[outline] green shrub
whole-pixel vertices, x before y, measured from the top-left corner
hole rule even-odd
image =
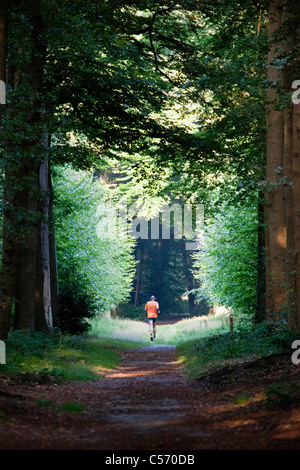
[[[257,206],[251,201],[241,203],[236,207],[227,203],[223,204],[212,218],[207,218],[204,231],[201,250],[196,251],[194,257],[195,276],[199,281],[197,298],[206,300],[209,304],[216,302],[220,305],[229,306],[235,311],[243,311],[253,315],[255,311],[257,282],[257,219],[256,214]]]
[[[118,306],[118,317],[121,318],[128,318],[128,319],[144,321],[146,318],[146,314],[145,310],[143,306],[135,306],[134,304],[128,303],[123,303]]]
[[[194,341],[179,345],[179,348],[182,352],[184,361],[187,369],[193,377],[200,375],[213,365],[218,367],[218,363],[225,360],[244,359],[267,356],[271,354],[290,352],[293,340],[297,338],[297,333],[283,326],[264,322],[257,325],[247,323],[243,324],[231,333],[229,332],[216,334]]]
[[[64,333],[68,333],[73,335],[82,334],[88,331],[91,327],[87,320],[94,317],[97,312],[97,304],[95,295],[86,288],[85,280],[74,273],[71,268],[67,270],[65,268],[64,282],[60,282],[60,291],[59,295],[60,309],[59,315],[55,320],[56,325]]]
[[[107,203],[111,190],[101,181],[92,181],[91,173],[83,171],[76,171],[69,166],[55,168],[54,187],[54,207],[58,272],[59,281],[61,314],[57,321],[57,325],[65,332],[72,334],[80,334],[88,330],[89,326],[86,319],[91,319],[96,311],[105,312],[127,299],[132,289],[132,281],[135,271],[135,260],[133,251],[135,240],[123,233],[117,237],[111,236],[108,229],[115,213],[115,209],[113,205]]]

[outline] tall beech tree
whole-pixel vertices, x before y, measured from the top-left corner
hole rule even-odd
[[[10,3],[2,10],[7,26],[7,38],[9,61],[6,67],[6,87],[14,90],[8,102],[6,116],[2,115],[2,145],[5,149],[4,173],[5,173],[3,222],[3,254],[2,258],[0,336],[5,337],[9,327],[13,300],[15,305],[15,327],[20,328],[52,327],[51,301],[46,297],[50,295],[50,288],[46,272],[49,268],[44,254],[50,250],[49,241],[44,238],[42,224],[48,223],[46,212],[42,217],[42,204],[45,208],[45,200],[47,189],[42,181],[48,181],[48,172],[44,178],[47,149],[45,142],[46,131],[44,119],[45,111],[42,97],[43,89],[44,68],[46,56],[45,27],[41,2],[27,2],[27,16],[9,14]],[[17,46],[12,53],[9,47],[12,40],[11,35],[16,32],[15,26],[19,26],[16,42]],[[10,26],[15,21],[14,28]],[[51,258],[48,253],[48,263]]]
[[[300,13],[299,3],[295,1],[271,0],[269,4],[269,41],[267,111],[267,160],[266,203],[266,252],[267,258],[266,269],[267,291],[267,317],[277,320],[287,316],[288,324],[299,330],[300,326],[300,260],[299,255],[300,245],[299,241],[300,173],[299,159],[300,151],[300,105],[292,102],[291,91],[292,84],[300,75],[299,61],[300,49],[299,39],[296,32],[299,27]]]
[[[286,216],[284,194],[284,186],[280,181],[282,176],[283,160],[284,132],[284,114],[282,108],[280,110],[278,93],[276,87],[281,75],[281,71],[275,61],[276,55],[276,51],[279,45],[275,38],[275,34],[282,25],[283,7],[283,1],[278,1],[274,2],[270,2],[269,11],[269,47],[268,62],[269,64],[267,76],[270,85],[268,89],[267,98],[268,98],[266,122],[267,132],[267,179],[268,189],[266,193],[266,220],[267,224],[266,237],[266,244],[267,262],[266,266],[267,280],[266,298],[267,302],[266,306],[268,315],[280,312],[286,308],[287,299],[286,295],[287,291],[286,286],[284,286],[286,268],[285,264],[286,256]]]
[[[4,181],[2,277],[0,283],[0,338],[7,335],[10,325],[22,329],[51,328],[54,311],[57,307],[57,287],[53,225],[51,218],[52,197],[51,192],[51,162],[59,163],[70,162],[77,168],[104,168],[104,160],[123,151],[142,152],[160,143],[156,151],[161,152],[172,148],[171,143],[184,140],[185,130],[159,121],[158,116],[174,84],[174,74],[178,85],[183,85],[185,78],[180,78],[180,63],[184,56],[180,42],[174,43],[171,52],[164,44],[164,33],[167,29],[176,31],[182,37],[195,22],[188,16],[189,10],[197,7],[191,2],[129,2],[125,4],[117,0],[105,2],[75,0],[74,2],[38,0],[1,2],[1,73],[6,72],[7,96],[8,105],[4,109],[1,128],[1,152]],[[153,37],[153,27],[159,21],[162,35],[158,44]]]

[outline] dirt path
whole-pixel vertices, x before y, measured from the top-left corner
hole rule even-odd
[[[204,434],[200,426],[190,426],[191,403],[193,392],[196,399],[197,392],[192,386],[187,387],[187,381],[175,356],[174,347],[168,346],[153,345],[139,350],[126,351],[123,355],[123,362],[118,371],[109,374],[103,383],[103,391],[107,398],[108,404],[104,414],[105,423],[103,435],[107,435],[105,429],[115,437],[112,443],[111,437],[107,439],[105,448],[116,449],[182,449],[195,448],[199,439],[210,436]],[[125,440],[124,436],[129,436]]]
[[[151,344],[147,347],[122,352],[123,360],[118,370],[108,372],[104,380],[98,382],[60,385],[17,386],[9,380],[1,380],[0,389],[0,449],[103,450],[191,450],[214,449],[300,449],[300,409],[296,407],[279,411],[268,411],[261,402],[261,392],[266,380],[265,364],[258,364],[258,368],[229,371],[223,376],[210,377],[202,381],[188,381],[183,373],[174,347]],[[276,363],[267,365],[268,374],[280,372],[280,366],[286,371],[286,358],[276,358]],[[62,411],[60,405],[70,402],[85,406],[84,410],[75,412]],[[246,404],[234,405],[234,397],[246,391],[251,397]],[[293,380],[299,378],[298,370]]]

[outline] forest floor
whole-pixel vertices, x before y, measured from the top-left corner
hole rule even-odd
[[[278,377],[285,382],[284,388],[299,382],[300,369],[292,364],[290,358],[285,355],[273,355],[268,358],[241,362],[198,380],[189,380],[184,373],[175,346],[150,343],[147,347],[121,351],[122,361],[117,369],[106,371],[105,378],[95,382],[76,382],[61,384],[21,384],[10,378],[0,377],[0,450],[174,450],[211,450],[300,449],[300,404],[297,400],[285,403],[285,392],[275,394],[274,403],[279,399],[282,406],[273,409],[267,406],[265,391],[267,387],[278,382]]]

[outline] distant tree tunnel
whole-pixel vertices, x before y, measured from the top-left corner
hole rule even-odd
[[[189,292],[198,287],[191,271],[191,253],[185,249],[185,244],[183,240],[168,239],[150,240],[145,240],[139,239],[136,248],[136,255],[137,265],[133,288],[131,296],[131,302],[138,306],[142,305],[148,300],[151,295],[155,295],[160,305],[161,311],[164,314],[179,313],[205,315],[209,312],[209,306],[204,302],[197,304],[195,301],[195,292]]]

